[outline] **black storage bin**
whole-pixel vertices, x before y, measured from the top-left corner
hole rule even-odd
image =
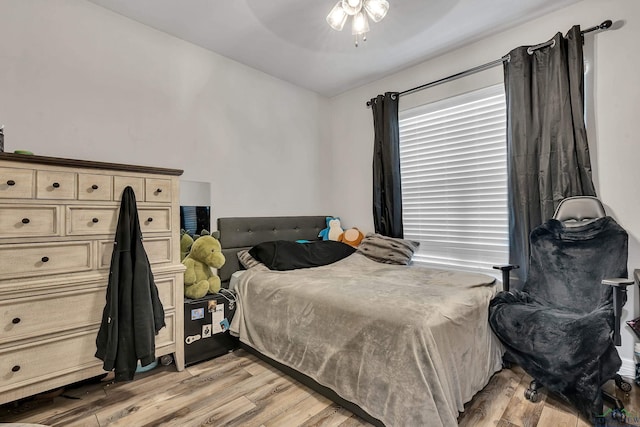
[[[234,350],[238,345],[238,340],[230,335],[228,330],[223,331],[220,322],[226,320],[226,328],[230,324],[235,310],[235,303],[230,303],[229,299],[233,299],[230,294],[226,297],[220,294],[211,294],[199,299],[184,299],[184,332],[185,362],[186,366],[222,355]]]

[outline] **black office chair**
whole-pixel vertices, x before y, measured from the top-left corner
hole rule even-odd
[[[533,402],[538,400],[538,391],[543,385],[573,405],[585,416],[597,419],[603,415],[603,396],[613,403],[612,417],[622,422],[625,417],[622,401],[603,391],[601,385],[614,378],[616,385],[628,393],[632,387],[617,374],[621,364],[615,345],[620,345],[620,313],[626,299],[626,286],[633,284],[633,280],[627,279],[627,233],[612,218],[607,216],[601,202],[593,197],[581,196],[566,199],[561,202],[552,219],[533,230],[530,236],[531,251],[528,276],[522,290],[509,291],[508,271],[515,266],[501,266],[505,288],[491,301],[489,321],[494,332],[506,348],[505,357],[520,365],[534,379],[524,397]]]

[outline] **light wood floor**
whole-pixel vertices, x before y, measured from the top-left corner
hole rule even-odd
[[[67,389],[60,396],[26,400],[0,406],[0,422],[15,423],[34,423],[52,426],[273,426],[370,426],[359,418],[308,389],[246,352],[239,350],[233,353],[189,367],[184,372],[176,372],[174,366],[160,367],[143,374],[137,374],[135,382],[115,383],[105,380]],[[503,370],[493,376],[489,384],[468,403],[459,418],[460,426],[522,427],[545,426],[587,427],[592,424],[587,420],[579,418],[574,410],[542,391],[541,401],[535,404],[525,400],[523,393],[531,379],[519,367]],[[624,398],[626,408],[630,415],[628,424],[640,426],[640,391],[635,384],[629,397]],[[608,418],[606,427],[621,425]]]

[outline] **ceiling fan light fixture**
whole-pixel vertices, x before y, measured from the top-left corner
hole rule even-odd
[[[355,46],[358,47],[360,37],[362,37],[362,41],[366,42],[367,39],[366,34],[369,30],[369,25],[367,15],[363,10],[353,17],[352,24],[352,33],[355,37]]]
[[[364,12],[361,11],[353,17],[352,24],[352,35],[360,35],[364,34],[370,30],[368,21],[367,16]]]
[[[331,10],[326,19],[327,23],[336,31],[341,31],[346,23],[348,16],[342,6],[343,1],[339,0],[337,4]]]
[[[355,46],[359,46],[359,40],[366,41],[366,34],[369,30],[369,18],[376,22],[378,22],[386,16],[389,8],[389,2],[386,0],[340,0],[332,9],[326,19],[328,24],[334,29],[338,31],[342,30],[349,16],[352,16],[352,33],[355,37]]]
[[[389,7],[389,2],[386,0],[364,0],[364,8],[371,19],[376,23],[381,21],[386,15],[388,11]]]
[[[363,5],[363,1],[361,0],[342,0],[342,8],[348,15],[353,16],[357,15],[362,9]]]

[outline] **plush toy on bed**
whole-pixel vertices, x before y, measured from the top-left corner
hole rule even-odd
[[[344,231],[341,226],[340,219],[339,217],[326,217],[326,221],[327,227],[319,232],[318,237],[322,237],[322,240],[331,240],[338,241],[339,237]]]
[[[217,293],[220,289],[221,285],[220,278],[216,275],[212,273],[211,268],[221,268],[224,264],[226,260],[222,252],[220,242],[211,235],[206,235],[198,238],[193,242],[190,252],[182,262],[186,267],[184,274],[184,293],[185,297],[196,299],[204,297],[208,293]]]
[[[353,247],[358,247],[358,246],[364,238],[364,234],[357,228],[353,227],[344,231],[339,237],[338,241],[348,244]]]

